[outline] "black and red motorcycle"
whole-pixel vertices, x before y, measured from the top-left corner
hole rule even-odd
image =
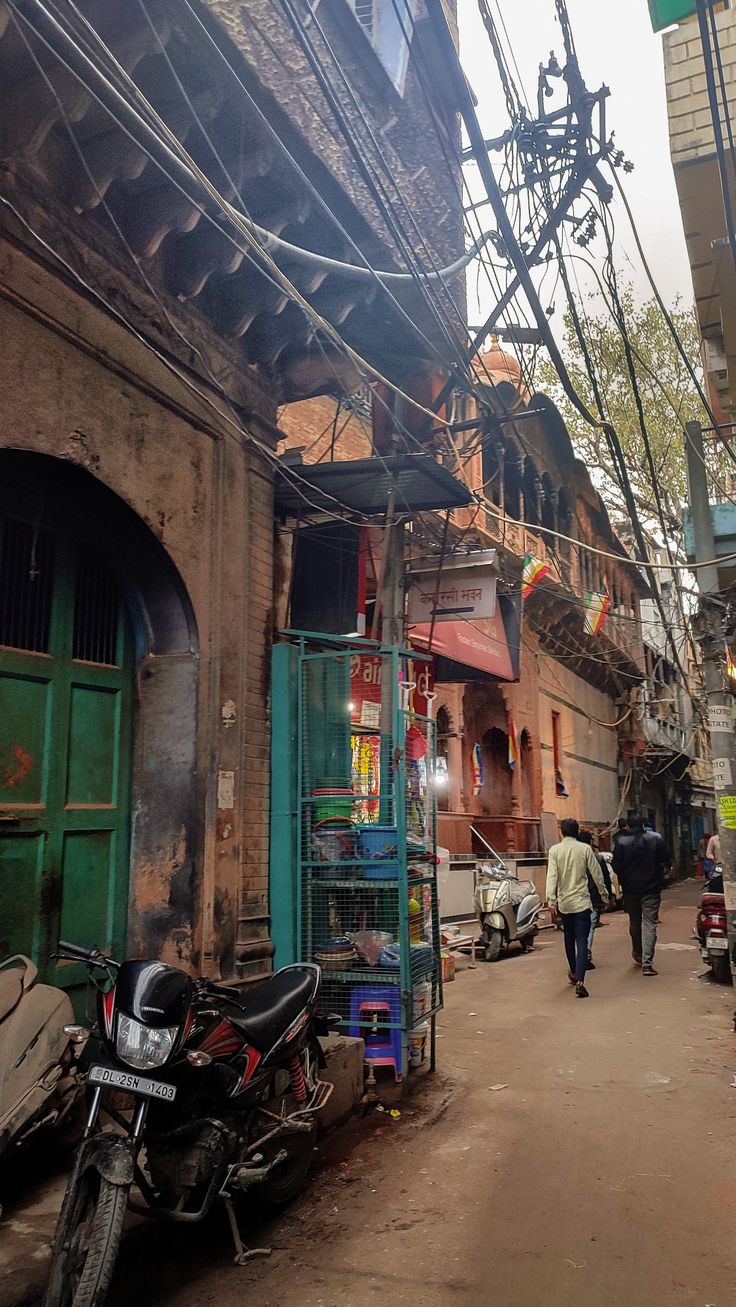
[[[92,1032],[78,1025],[66,1028],[71,1040],[82,1043],[95,1036],[84,1051],[89,1107],[84,1135],[76,1154],[57,1225],[44,1307],[102,1307],[116,1262],[126,1210],[180,1222],[202,1221],[219,1196],[227,1211],[239,1264],[251,1255],[241,1240],[233,1201],[257,1184],[265,1202],[277,1206],[287,1203],[304,1186],[313,1156],[318,1114],[332,1090],[318,1075],[325,1062],[318,1039],[335,1021],[317,1015],[321,969],[308,963],[286,967],[245,993],[202,979],[194,980],[182,970],[156,961],[123,961],[61,941],[58,956],[85,962],[98,986],[98,1027]]]
[[[711,968],[715,980],[723,984],[731,984],[731,967],[728,950],[728,931],[722,869],[722,865],[717,863],[708,878],[696,919],[696,932],[700,943],[701,955]]]

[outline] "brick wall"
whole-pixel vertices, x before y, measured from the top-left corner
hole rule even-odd
[[[340,461],[364,458],[371,456],[371,422],[354,415],[339,404],[332,396],[325,396],[287,405],[279,412],[278,426],[287,437],[279,449],[280,454],[286,449],[301,449],[304,462],[311,463],[329,461],[333,458]]]
[[[671,155],[675,165],[714,154],[715,147],[711,113],[708,100],[702,47],[697,22],[684,23],[663,39]],[[731,113],[736,109],[736,10],[727,10],[715,15]]]

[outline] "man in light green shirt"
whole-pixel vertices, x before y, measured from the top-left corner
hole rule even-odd
[[[559,914],[563,927],[565,949],[569,967],[568,978],[575,986],[576,996],[582,998],[590,996],[584,983],[587,966],[589,936],[592,905],[588,884],[588,874],[592,877],[604,902],[609,898],[598,861],[590,845],[578,840],[579,826],[577,821],[569,817],[561,822],[560,827],[563,839],[549,849],[546,889],[546,898],[554,919]]]

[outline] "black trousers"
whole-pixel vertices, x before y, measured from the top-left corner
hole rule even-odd
[[[587,909],[576,913],[560,913],[564,935],[564,942],[570,973],[574,974],[576,982],[582,982],[586,974],[588,954],[588,941],[591,919],[591,910]]]

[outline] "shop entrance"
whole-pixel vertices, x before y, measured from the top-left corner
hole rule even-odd
[[[97,552],[77,539],[73,531],[45,527],[0,507],[0,961],[18,951],[32,955],[44,977],[69,989],[83,981],[83,967],[53,962],[59,937],[119,954],[125,947],[128,880],[133,644],[130,623],[116,580]]]

